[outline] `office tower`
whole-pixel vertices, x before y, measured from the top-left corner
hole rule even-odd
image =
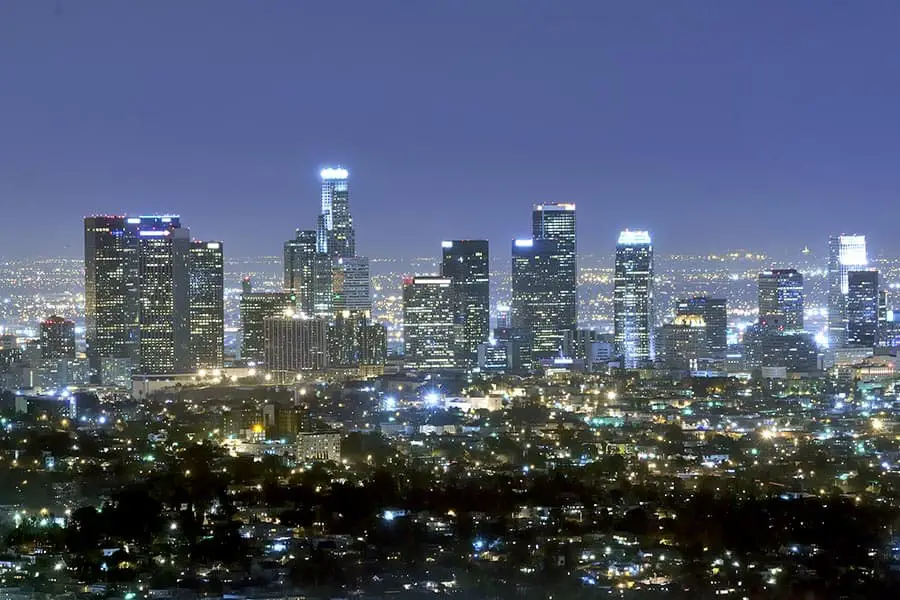
[[[865,235],[835,235],[829,237],[828,246],[829,251],[828,274],[828,331],[829,347],[834,348],[840,348],[847,344],[847,334],[846,296],[848,292],[848,272],[853,271],[861,271],[866,269],[868,265]]]
[[[209,369],[221,368],[224,364],[224,271],[223,248],[221,242],[192,241],[190,247],[190,350],[191,368],[196,369],[204,368]]]
[[[137,252],[138,246],[133,224],[129,226],[124,216],[92,216],[84,219],[85,244],[85,304],[86,350],[92,380],[97,383],[107,382],[112,374],[120,374],[122,378],[129,377],[132,368],[137,366],[139,346],[138,327],[138,291],[139,285]],[[103,378],[104,370],[109,376]]]
[[[787,331],[802,331],[804,326],[803,285],[803,276],[794,269],[774,269],[769,271],[761,272],[758,276],[758,289],[759,323],[769,330]]]
[[[252,292],[243,294],[240,300],[240,311],[242,335],[241,356],[242,360],[255,363],[262,363],[265,357],[264,352],[264,319],[267,317],[282,316],[286,313],[294,313],[296,304],[296,296],[290,292]]]
[[[321,213],[318,224],[318,251],[335,258],[340,257],[355,257],[355,236],[349,206],[349,173],[345,168],[324,168],[320,174],[322,182],[321,193]]]
[[[847,337],[846,342],[848,346],[863,347],[873,347],[877,341],[878,321],[879,275],[877,270],[848,271],[848,291],[846,297]]]
[[[454,314],[454,322],[462,328],[459,344],[460,359],[463,365],[470,367],[476,364],[479,344],[488,341],[490,326],[489,246],[487,240],[456,240],[442,242],[442,252],[441,275],[450,279],[453,292]]]
[[[535,240],[547,239],[556,241],[559,254],[558,290],[561,300],[562,309],[561,322],[566,324],[567,330],[574,332],[577,326],[577,255],[576,232],[576,215],[574,203],[543,203],[534,206],[532,221],[533,229],[532,236]]]
[[[265,369],[270,372],[288,374],[279,380],[286,381],[293,380],[296,373],[303,370],[321,370],[328,367],[327,333],[328,325],[327,320],[303,316],[294,311],[275,316],[266,316],[263,320],[263,340]]]
[[[189,310],[190,294],[189,285],[190,239],[188,229],[181,227],[179,216],[173,215],[143,216],[128,221],[134,221],[138,231],[138,250],[140,287],[138,309],[140,372],[145,374],[184,372],[190,370],[190,317]]]
[[[313,266],[313,315],[318,317],[327,318],[332,318],[334,309],[333,284],[333,262],[331,256],[319,252],[316,256]]]
[[[802,331],[773,329],[761,321],[747,328],[744,333],[743,342],[747,363],[751,368],[774,367],[780,367],[792,372],[810,372],[818,370],[818,349],[812,335]]]
[[[252,292],[252,281],[250,276],[244,276],[241,282],[242,294],[248,294]]]
[[[453,317],[453,296],[450,278],[429,276],[404,279],[403,290],[403,314],[404,362],[408,368],[423,369],[438,369],[453,368],[457,366],[455,353],[456,335]]]
[[[649,232],[624,230],[620,233],[616,249],[614,276],[614,333],[617,353],[623,357],[623,368],[637,368],[648,366],[654,360],[654,351],[652,335],[653,319],[653,249]]]
[[[370,280],[369,259],[365,257],[354,257],[339,257],[332,260],[332,276],[331,280],[332,300],[332,310],[336,312],[345,310],[356,311],[371,311]]]
[[[880,290],[878,294],[878,323],[886,322],[891,311],[890,306],[890,302],[887,290]]]
[[[496,304],[496,328],[507,328],[511,327],[511,306],[508,304]]]
[[[383,325],[371,322],[368,311],[358,311],[344,310],[336,312],[328,330],[329,366],[335,368],[356,368],[363,366],[383,365],[386,359],[386,331]]]
[[[679,300],[676,304],[676,316],[686,316],[693,315],[701,317],[705,323],[706,337],[709,348],[708,357],[717,360],[725,359],[727,351],[727,303],[725,299],[718,299],[702,296]]]
[[[74,322],[55,315],[42,321],[40,325],[40,346],[42,359],[74,359],[76,354],[75,341]]]
[[[384,366],[387,359],[387,332],[386,328],[383,324],[369,322],[362,331],[359,355],[360,366]]]
[[[479,369],[483,372],[503,372],[509,369],[509,346],[505,343],[492,338],[489,341],[479,344],[477,352],[477,364]]]
[[[512,242],[512,292],[511,313],[512,329],[520,332],[525,339],[525,346],[522,350],[523,368],[531,368],[541,361],[547,361],[560,356],[564,351],[565,341],[571,329],[567,311],[567,299],[561,292],[563,284],[560,279],[560,263],[562,254],[559,250],[559,241],[552,239],[519,239]]]
[[[315,230],[303,230],[297,229],[295,238],[284,243],[284,289],[295,293],[297,297],[297,307],[300,312],[307,315],[314,315],[314,274],[317,252],[317,234]]]
[[[702,316],[693,313],[677,315],[671,323],[661,326],[657,354],[664,368],[676,370],[697,370],[703,368],[704,362],[709,359],[710,345],[708,339],[708,327]]]

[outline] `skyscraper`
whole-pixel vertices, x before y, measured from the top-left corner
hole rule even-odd
[[[562,313],[559,321],[565,324],[567,330],[573,334],[577,327],[577,254],[576,231],[576,208],[574,203],[544,203],[535,205],[532,216],[532,237],[536,240],[547,239],[556,241],[559,254],[559,262],[557,279],[558,291],[561,301]]]
[[[847,345],[858,347],[873,347],[877,340],[878,327],[879,275],[877,270],[848,271],[848,291],[846,299],[847,335]]]
[[[345,310],[336,312],[334,319],[329,325],[328,333],[329,356],[328,361],[330,367],[350,369],[365,366],[383,365],[386,358],[386,331],[383,325],[372,323],[368,312]]]
[[[174,215],[159,215],[127,219],[130,224],[133,220],[138,230],[139,291],[138,316],[140,347],[140,372],[146,374],[184,372],[190,370],[190,292],[189,287],[190,239],[188,229],[181,227],[179,216]]]
[[[40,346],[42,359],[74,359],[76,355],[74,324],[71,320],[65,319],[59,316],[53,315],[42,321],[40,325]]]
[[[191,368],[196,369],[204,368],[209,369],[221,368],[224,363],[224,271],[223,248],[221,242],[212,242],[192,241],[190,248],[190,352]]]
[[[560,279],[562,254],[557,240],[546,238],[542,239],[519,239],[512,242],[512,291],[511,314],[512,328],[525,338],[521,367],[528,368],[543,360],[550,360],[563,354],[566,339],[570,338],[570,324],[566,296],[560,292],[564,284]]]
[[[619,236],[616,251],[614,274],[614,333],[617,353],[623,356],[623,368],[639,368],[650,364],[654,358],[654,351],[652,335],[653,319],[653,249],[649,232],[624,230]]]
[[[804,327],[803,282],[803,275],[794,269],[775,269],[762,272],[758,275],[758,293],[759,319],[760,325],[766,329],[786,332],[797,331],[802,331]]]
[[[139,286],[137,252],[138,246],[133,224],[129,228],[125,216],[92,216],[84,219],[85,241],[85,303],[86,349],[92,381],[103,382],[103,371],[130,375],[131,368],[137,365],[139,345],[138,328],[138,292]]]
[[[328,367],[327,320],[303,316],[291,310],[283,314],[267,316],[263,318],[264,361],[267,370],[289,375],[278,379],[282,381],[292,381],[297,372],[303,370],[321,370]]]
[[[340,257],[332,259],[332,277],[331,282],[333,311],[371,311],[370,279],[369,258],[353,256],[351,257]]]
[[[419,369],[443,369],[456,367],[456,335],[453,317],[453,296],[450,278],[429,276],[409,278],[403,282],[403,314],[404,362],[407,367]]]
[[[441,275],[450,279],[453,293],[454,322],[462,328],[459,344],[460,357],[465,366],[470,367],[476,364],[479,345],[489,339],[490,321],[489,246],[487,240],[456,240],[442,242],[442,252]]]
[[[702,296],[679,300],[676,305],[676,316],[696,315],[702,318],[706,326],[706,340],[709,347],[709,358],[720,360],[725,358],[727,350],[727,303],[725,299],[719,299]]]
[[[314,278],[317,249],[317,234],[315,230],[303,230],[297,229],[294,240],[289,240],[284,243],[284,290],[294,292],[297,297],[298,310],[302,313],[308,315],[314,314]]]
[[[318,225],[318,240],[319,252],[327,254],[332,257],[350,257],[355,256],[355,234],[349,207],[349,173],[345,168],[338,167],[322,169],[320,175],[322,181],[321,194],[321,213]]]
[[[660,361],[665,368],[679,370],[699,370],[704,360],[709,358],[708,328],[702,316],[695,314],[683,314],[676,316],[672,322],[662,326],[657,350]]]
[[[265,359],[264,336],[264,319],[267,317],[282,316],[286,313],[294,313],[296,304],[296,296],[290,292],[251,292],[242,294],[240,302],[240,311],[242,338],[241,353],[241,359],[249,362],[262,363]]]
[[[834,348],[840,348],[847,344],[847,335],[846,296],[848,292],[848,272],[853,271],[861,271],[866,269],[868,264],[865,235],[836,235],[829,237],[828,286],[828,331],[829,347]]]

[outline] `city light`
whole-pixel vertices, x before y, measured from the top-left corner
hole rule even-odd
[[[324,180],[346,180],[349,176],[349,170],[342,168],[326,168],[321,170],[320,177]]]

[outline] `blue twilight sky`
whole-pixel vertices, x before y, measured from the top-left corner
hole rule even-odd
[[[295,227],[312,228],[318,208],[318,169],[337,162],[351,169],[353,210],[360,254],[416,256],[439,254],[441,239],[487,237],[495,253],[508,254],[509,239],[529,233],[531,203],[539,201],[576,201],[581,251],[611,252],[619,228],[651,228],[658,252],[715,251],[740,247],[792,253],[804,245],[824,249],[826,234],[842,230],[868,233],[874,254],[900,252],[897,200],[900,188],[900,2],[877,2],[506,0],[411,1],[269,0],[33,0],[0,2],[0,256],[81,254],[81,218],[88,213],[179,212],[197,237],[225,240],[228,255],[279,254]]]

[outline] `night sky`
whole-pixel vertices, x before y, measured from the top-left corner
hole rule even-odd
[[[79,256],[82,251],[81,217],[94,213],[179,212],[197,238],[224,240],[228,256],[278,254],[295,227],[313,228],[318,207],[318,170],[325,164],[343,164],[351,170],[353,211],[360,255],[436,256],[442,239],[487,237],[495,253],[508,254],[509,239],[529,233],[532,202],[577,202],[581,251],[611,253],[619,228],[649,228],[660,253],[750,248],[789,253],[807,244],[824,251],[827,233],[852,230],[869,234],[872,254],[899,253],[900,131],[900,4],[893,2],[640,2],[491,0],[315,2],[307,0],[45,1],[0,2],[0,256]]]

